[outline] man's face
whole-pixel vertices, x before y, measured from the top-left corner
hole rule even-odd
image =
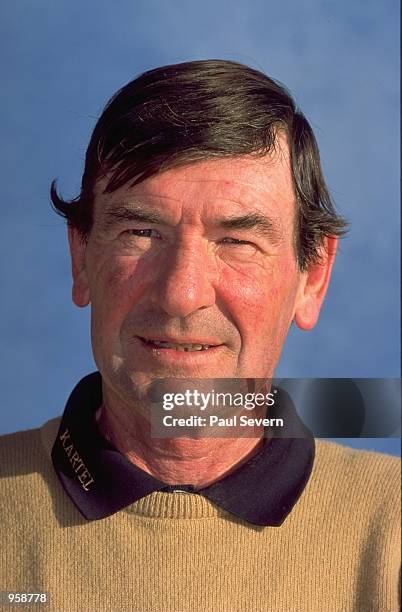
[[[105,382],[121,399],[129,401],[139,397],[155,378],[262,378],[271,377],[296,310],[303,298],[306,276],[298,270],[294,248],[295,203],[287,145],[284,137],[278,139],[277,152],[263,158],[244,157],[203,161],[156,175],[133,187],[125,186],[111,194],[103,194],[105,183],[100,181],[95,190],[94,223],[87,246],[81,245],[72,230],[71,245],[75,267],[73,296],[77,305],[84,306],[90,301],[92,306],[92,341],[95,360]]]

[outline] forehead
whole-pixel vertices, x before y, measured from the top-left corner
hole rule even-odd
[[[288,145],[285,136],[278,136],[275,150],[264,156],[257,157],[249,155],[230,158],[209,159],[173,168],[152,176],[134,186],[127,184],[112,193],[104,193],[109,177],[97,182],[95,189],[95,214],[98,215],[120,203],[138,203],[138,198],[150,205],[168,207],[173,211],[185,204],[190,209],[204,212],[221,210],[225,207],[237,208],[243,211],[255,211],[269,214],[283,218],[289,216],[293,218],[295,210],[295,201]]]

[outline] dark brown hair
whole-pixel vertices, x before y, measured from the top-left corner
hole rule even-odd
[[[65,201],[58,195],[55,180],[51,186],[51,199],[55,211],[66,218],[69,225],[78,229],[85,240],[92,228],[93,190],[97,180],[109,173],[109,179],[104,192],[112,192],[128,182],[133,185],[159,172],[201,160],[254,154],[261,157],[274,149],[278,130],[284,130],[289,144],[293,179],[297,205],[295,236],[296,254],[300,270],[305,270],[309,263],[319,260],[319,249],[325,236],[340,236],[346,231],[347,223],[336,212],[323,177],[317,144],[311,128],[304,116],[296,107],[291,95],[282,85],[260,72],[241,64],[222,60],[204,60],[184,63],[162,67],[146,72],[127,84],[114,95],[106,106],[95,127],[87,150],[80,196],[70,201]]]

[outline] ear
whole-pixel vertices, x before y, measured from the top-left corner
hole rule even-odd
[[[73,282],[72,291],[72,298],[74,303],[80,307],[84,307],[88,305],[90,300],[89,288],[86,267],[86,252],[87,244],[78,230],[69,226],[68,229],[68,237],[70,249]]]
[[[307,271],[303,273],[304,276],[296,304],[294,319],[298,327],[303,330],[310,330],[315,326],[318,320],[321,307],[329,284],[332,268],[335,258],[338,240],[334,237],[326,237],[320,251],[320,259],[319,263],[314,263],[310,265]]]

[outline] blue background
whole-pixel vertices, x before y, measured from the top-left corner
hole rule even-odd
[[[292,328],[277,373],[279,377],[400,377],[399,313],[399,59],[398,2],[394,0],[343,0],[337,3],[317,0],[271,2],[266,0],[231,1],[217,0],[163,0],[59,2],[52,0],[4,0],[1,5],[0,53],[2,82],[1,111],[1,282],[1,392],[0,433],[35,426],[62,412],[67,396],[78,379],[94,368],[89,338],[89,310],[78,310],[71,302],[70,268],[64,223],[50,210],[48,192],[50,181],[57,176],[64,197],[77,196],[86,146],[95,121],[109,97],[126,82],[143,71],[164,64],[206,58],[227,58],[254,66],[287,85],[314,128],[319,143],[325,175],[339,211],[351,221],[352,230],[341,246],[329,291],[318,326],[308,334]],[[398,454],[399,440],[346,441]]]

